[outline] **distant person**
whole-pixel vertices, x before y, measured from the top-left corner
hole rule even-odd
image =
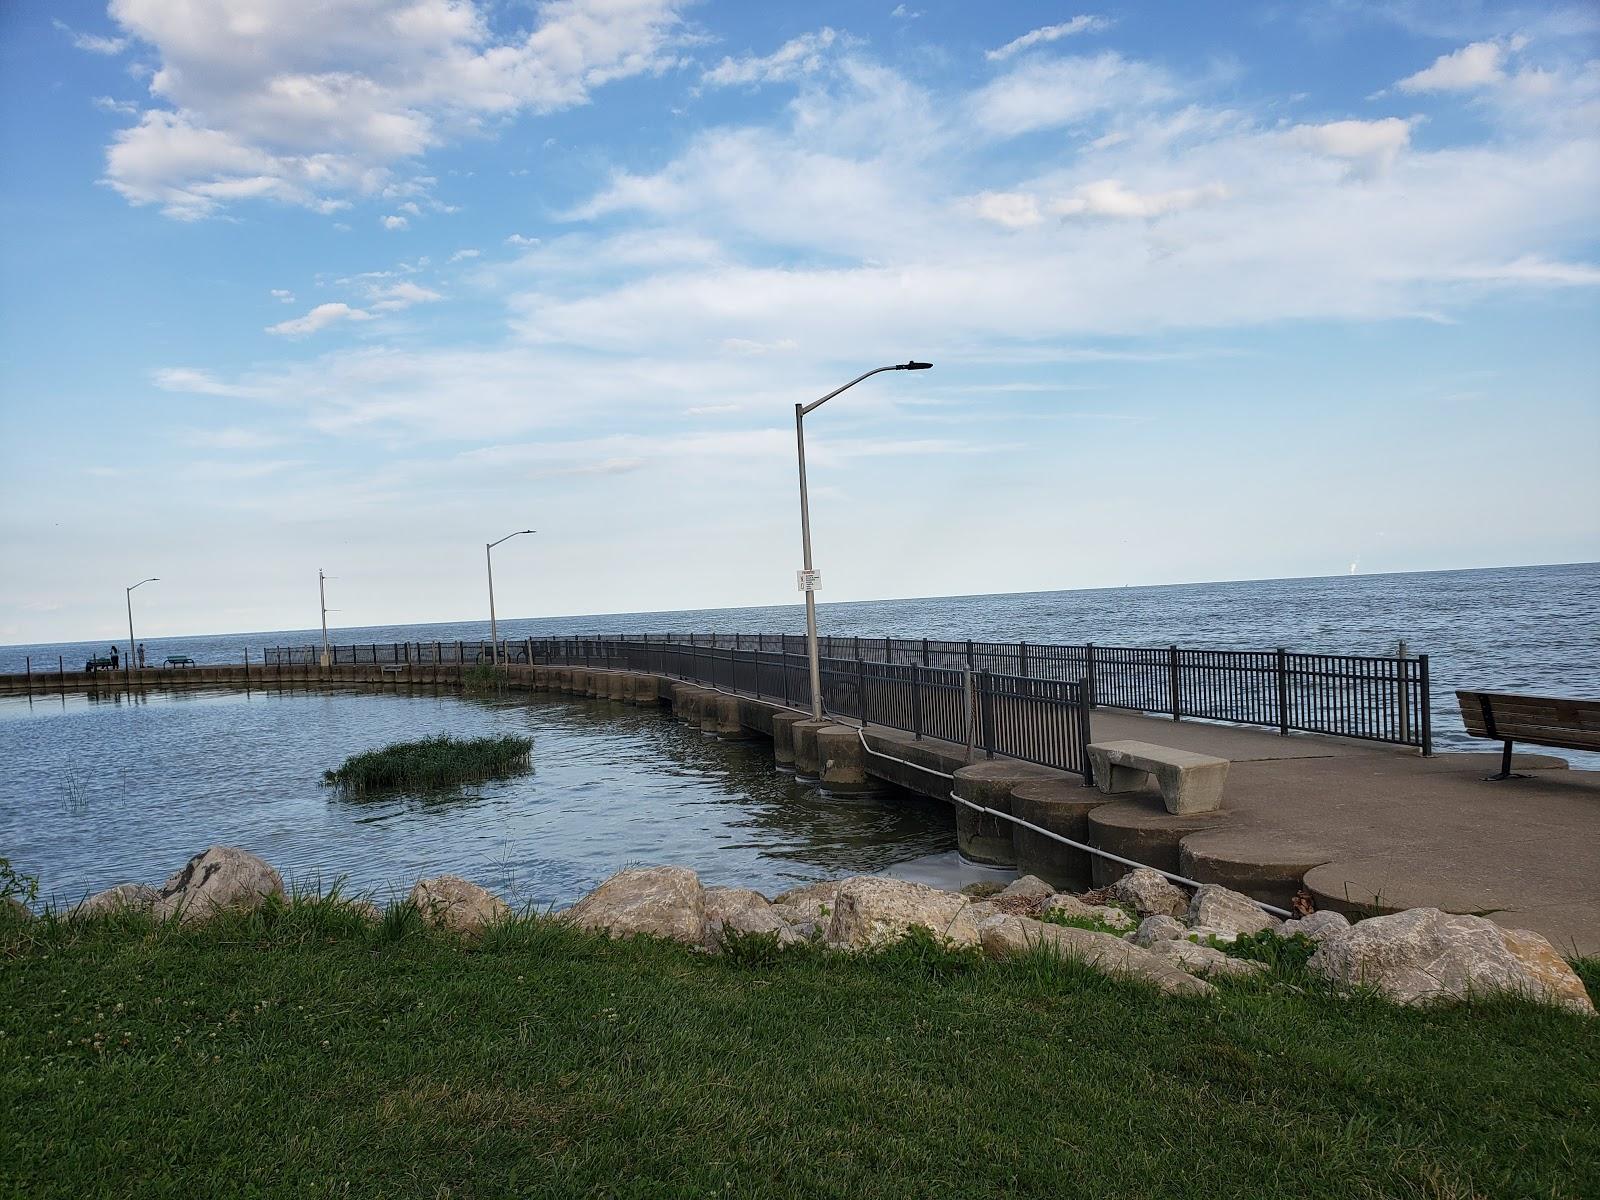
[[[111,667],[114,671],[119,665],[119,657],[117,645],[111,645],[109,657],[110,657]]]
[[[137,657],[138,669],[144,670],[146,663],[146,649],[145,644],[140,643],[137,649]]]

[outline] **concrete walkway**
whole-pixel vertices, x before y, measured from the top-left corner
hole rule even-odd
[[[1490,782],[1483,778],[1499,769],[1499,752],[1446,754],[1425,760],[1412,751],[1313,736],[1281,736],[1261,731],[1097,710],[1092,721],[1094,741],[1132,738],[1232,759],[1221,819],[1180,838],[1183,858],[1206,863],[1212,874],[1258,867],[1304,868],[1303,881],[1322,907],[1392,910],[1424,906],[1484,914],[1504,925],[1535,929],[1567,953],[1600,954],[1600,772],[1566,770],[1565,760],[1548,755],[1517,755],[1515,766],[1527,779]],[[1153,791],[1130,802],[1153,814],[1165,811]],[[1095,811],[1115,819],[1115,808]]]

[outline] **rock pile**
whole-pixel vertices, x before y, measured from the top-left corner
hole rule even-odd
[[[1341,914],[1323,911],[1280,923],[1247,896],[1213,884],[1190,893],[1151,869],[1139,868],[1104,889],[1082,896],[1056,892],[1043,880],[1027,875],[979,897],[876,875],[812,882],[769,899],[750,888],[704,886],[695,872],[678,866],[631,867],[614,874],[558,917],[566,923],[619,938],[641,936],[669,939],[709,953],[720,953],[739,937],[771,938],[778,947],[809,941],[848,953],[880,949],[919,929],[954,947],[969,947],[993,959],[1043,949],[1112,974],[1141,980],[1170,994],[1197,995],[1213,991],[1205,976],[1256,974],[1267,968],[1218,948],[1242,937],[1303,937],[1316,945],[1307,969],[1341,985],[1368,988],[1399,1004],[1416,1005],[1512,994],[1591,1014],[1595,1011],[1582,981],[1546,938],[1530,931],[1503,928],[1484,918],[1423,908],[1351,923]],[[263,860],[238,848],[215,846],[195,856],[159,889],[128,882],[89,897],[67,913],[72,920],[133,911],[187,923],[230,912],[247,912],[285,896],[281,875]],[[505,901],[466,879],[447,875],[418,881],[408,897],[426,923],[458,935],[475,935],[512,913]],[[370,902],[357,900],[351,906],[372,920],[382,915]]]

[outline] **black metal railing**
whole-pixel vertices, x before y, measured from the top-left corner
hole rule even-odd
[[[823,637],[818,642],[824,663],[858,663],[936,671],[1085,685],[1090,706],[1126,709],[1150,714],[1317,733],[1432,750],[1429,656],[1361,656],[1300,653],[1284,650],[1229,650],[861,637]],[[804,674],[805,637],[791,634],[663,634],[581,638],[503,639],[500,661],[516,664],[551,662],[554,654],[596,657],[602,643],[655,647],[662,661],[713,662],[724,649],[756,656],[724,669],[741,679],[722,686],[793,700],[807,694],[803,678],[795,687],[795,659]],[[334,664],[410,663],[421,665],[491,662],[491,642],[381,643],[331,648]],[[278,647],[263,651],[267,664],[312,665],[320,659],[318,647]],[[895,672],[876,672],[868,692],[893,701]],[[681,674],[676,669],[638,666],[666,674]]]

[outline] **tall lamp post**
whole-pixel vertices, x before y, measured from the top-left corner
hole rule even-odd
[[[530,529],[526,529],[514,532],[486,545],[486,559],[491,619],[491,655],[493,664],[498,666],[498,642],[492,570],[492,549],[513,537],[538,532]]]
[[[131,673],[136,659],[135,639],[131,605],[131,592],[145,583],[159,581],[159,577],[151,577],[125,588],[125,596],[127,607],[129,638],[128,668]]]
[[[836,396],[873,375],[889,371],[922,370],[931,369],[932,363],[909,361],[905,363],[880,367],[866,372],[837,389],[808,404],[797,403],[795,407],[804,569],[799,574],[799,587],[805,593],[808,656],[812,718],[820,721],[823,715],[818,640],[816,623],[814,593],[820,581],[819,573],[813,568],[806,473],[803,422],[805,416]]]
[[[326,577],[323,570],[319,567],[319,601],[321,616],[322,642],[322,650],[319,662],[320,668],[327,669],[330,665],[330,652],[326,617],[329,610],[326,604],[325,583]]]

